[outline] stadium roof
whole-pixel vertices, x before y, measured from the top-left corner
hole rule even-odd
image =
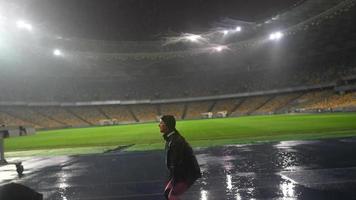
[[[229,21],[234,20],[253,22],[265,19],[292,7],[302,0],[271,0],[267,1],[251,0],[247,1],[243,0],[227,0],[223,1],[211,0],[118,0],[94,0],[90,1],[86,0],[15,0],[11,2],[16,4],[23,16],[18,16],[29,20],[45,29],[49,30],[63,37],[100,40],[131,41],[156,40],[164,35],[175,33],[192,32],[203,32],[215,28],[216,25],[221,26],[227,25]]]
[[[227,66],[267,66],[274,54],[278,55],[286,63],[298,63],[294,61],[308,60],[304,56],[312,56],[336,54],[339,50],[352,52],[355,47],[355,29],[353,25],[355,20],[354,12],[356,0],[309,0],[260,21],[249,23],[230,18],[226,18],[212,25],[219,27],[241,24],[244,30],[239,33],[226,35],[220,29],[196,33],[204,36],[206,42],[198,44],[187,41],[165,45],[166,40],[159,38],[154,41],[109,41],[78,39],[56,38],[52,29],[32,18],[27,18],[34,21],[33,26],[26,21],[19,21],[15,25],[11,20],[11,14],[17,13],[10,10],[5,18],[1,18],[2,10],[0,5],[0,23],[4,22],[0,29],[0,58],[13,65],[27,65],[25,69],[32,73],[38,73],[32,68],[39,67],[46,69],[41,71],[50,71],[49,68],[59,71],[63,69],[75,69],[88,68],[93,70],[96,76],[98,69],[111,75],[114,69],[125,75],[120,69],[127,69],[127,73],[148,74],[143,70],[153,68],[160,69],[166,66],[179,69],[186,65],[189,70],[193,70],[212,68]],[[282,42],[265,41],[269,34],[281,28],[285,37]],[[188,34],[186,40],[200,40],[196,35]],[[8,67],[18,74],[18,67]],[[38,0],[21,0],[25,3]],[[29,5],[25,10],[31,10]],[[174,39],[182,37],[168,37]],[[257,55],[261,59],[255,59]],[[322,56],[327,59],[330,56]],[[91,74],[90,69],[86,73]],[[298,57],[303,56],[303,60]],[[249,37],[240,37],[244,35]]]

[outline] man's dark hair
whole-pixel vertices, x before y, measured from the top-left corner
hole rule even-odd
[[[169,130],[175,130],[176,122],[175,117],[171,115],[163,115],[161,118],[161,119],[165,124],[167,126]]]

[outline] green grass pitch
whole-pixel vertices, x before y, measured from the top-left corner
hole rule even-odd
[[[203,147],[230,144],[236,144],[266,141],[295,140],[356,136],[356,113],[336,113],[332,114],[308,114],[256,116],[216,119],[194,120],[177,121],[177,128],[186,139],[195,147]],[[23,137],[10,138],[5,140],[5,148],[6,152],[22,151],[34,151],[50,152],[57,149],[68,149],[62,154],[70,154],[101,151],[119,146],[133,145],[125,150],[142,150],[161,149],[164,147],[162,138],[158,127],[158,123],[146,123],[144,124],[125,125],[85,128],[78,128],[44,131],[38,131],[36,135]]]

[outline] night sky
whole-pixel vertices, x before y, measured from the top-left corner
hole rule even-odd
[[[297,0],[271,0],[267,1],[255,0],[29,0],[25,2],[25,15],[35,23],[63,37],[71,37],[102,40],[152,40],[159,39],[163,35],[172,33],[195,32],[206,31],[213,28],[213,24],[225,18],[228,18],[245,21],[255,21],[262,20],[292,6]]]

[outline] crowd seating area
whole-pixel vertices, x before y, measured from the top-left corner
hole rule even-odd
[[[119,123],[131,123],[136,121],[132,114],[130,112],[127,106],[101,106],[101,110],[108,116],[112,119],[114,119],[118,120]]]
[[[84,106],[81,106],[77,107],[69,107],[69,111],[78,118],[87,123],[91,125],[98,125],[100,120],[107,119],[107,118],[104,114],[100,112],[98,108],[94,106],[90,107],[88,106],[82,107]]]
[[[120,124],[158,121],[158,116],[165,114],[170,114],[175,116],[178,120],[185,119],[200,119],[205,117],[201,113],[213,112],[213,117],[217,117],[217,113],[223,111],[227,111],[227,116],[237,117],[245,115],[268,114],[293,112],[324,111],[331,111],[346,108],[356,108],[356,92],[348,92],[344,94],[337,93],[332,89],[325,89],[300,92],[293,92],[282,94],[245,97],[216,100],[200,101],[192,102],[151,104],[131,105],[125,105],[65,106],[0,106],[0,124],[8,126],[19,125],[30,126],[40,129],[47,129],[69,127],[82,127],[98,125],[101,120],[108,120],[115,119]]]
[[[211,112],[216,113],[220,111],[227,111],[227,114],[230,115],[242,100],[243,99],[228,99],[226,100],[218,100],[215,105]]]
[[[140,77],[140,81],[133,79],[127,79],[118,77],[115,79],[103,80],[94,77],[82,78],[58,78],[54,79],[48,78],[40,81],[27,78],[23,81],[18,81],[18,77],[9,80],[5,77],[0,80],[0,90],[2,94],[0,97],[0,101],[51,102],[101,101],[116,100],[166,99],[192,97],[211,96],[229,94],[280,89],[291,87],[310,86],[317,84],[328,84],[336,81],[340,78],[338,74],[332,70],[323,72],[319,71],[311,72],[301,68],[299,72],[295,72],[291,75],[282,70],[277,70],[270,72],[266,70],[262,70],[243,72],[230,70],[226,72],[215,72],[190,74],[189,76],[183,75],[179,75],[175,77],[166,77],[162,78],[150,77],[148,78]]]
[[[212,101],[204,101],[202,102],[194,102],[188,103],[185,118],[190,119],[197,119],[202,118],[202,113],[208,112],[211,107],[212,107],[213,103]]]
[[[36,107],[32,108],[34,109],[46,116],[50,117],[55,120],[62,124],[62,126],[67,127],[71,126],[78,127],[82,126],[86,126],[90,125],[86,122],[82,120],[67,110],[70,108],[60,107],[56,107],[50,106],[52,107]]]
[[[331,90],[318,90],[314,91],[310,91],[305,93],[299,98],[295,101],[293,105],[291,105],[291,109],[302,109],[308,107],[308,105],[321,101],[324,98],[331,95],[334,92]]]
[[[256,97],[250,97],[245,99],[241,104],[231,115],[234,116],[238,116],[245,115],[249,114],[253,112],[257,109],[262,105],[268,101],[271,97],[269,96],[258,96]]]
[[[4,107],[6,108],[1,108],[1,111],[15,118],[19,119],[28,123],[34,127],[37,128],[50,127],[48,128],[55,127],[59,127],[62,125],[57,122],[50,119],[49,118],[42,115],[35,110],[28,107]]]
[[[315,109],[323,109],[321,110],[329,109],[333,109],[347,107],[355,106],[356,105],[355,92],[354,93],[340,94],[330,94],[326,96],[326,95],[311,103],[304,106],[304,109],[310,110]]]
[[[175,116],[176,119],[181,119],[183,118],[183,114],[185,105],[184,103],[171,103],[167,104],[164,104],[160,105],[160,111],[162,115],[166,115],[169,114]]]
[[[18,118],[12,116],[2,111],[0,111],[0,120],[1,124],[9,126],[18,126],[29,125],[35,127],[36,127],[35,125],[30,122],[24,121]]]
[[[296,92],[295,93],[279,95],[274,96],[273,98],[261,107],[255,111],[253,112],[256,114],[267,114],[272,113],[282,108],[286,105],[291,101],[295,99],[301,95],[300,93]]]
[[[131,108],[135,116],[138,120],[140,122],[156,121],[157,120],[157,116],[159,116],[158,111],[157,105],[134,105],[136,106],[131,106]]]

